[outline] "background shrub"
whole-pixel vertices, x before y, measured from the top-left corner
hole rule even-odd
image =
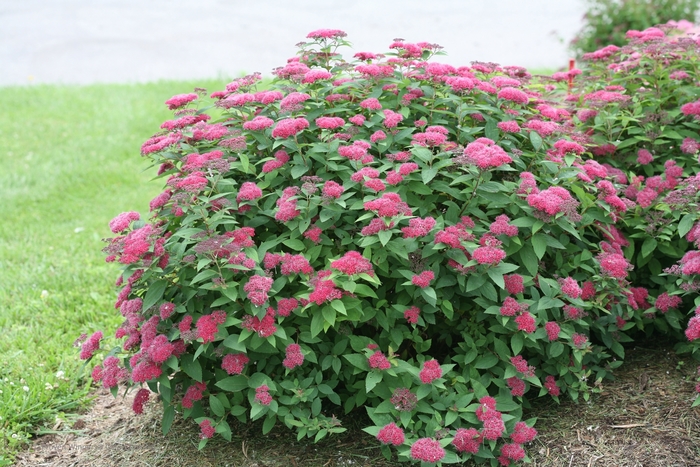
[[[635,256],[635,232],[627,238],[620,229],[656,226],[658,208],[637,203],[626,194],[630,178],[611,160],[589,158],[600,146],[599,128],[579,127],[577,96],[564,97],[555,82],[535,83],[524,69],[480,63],[459,67],[428,61],[439,49],[438,45],[395,41],[385,55],[359,51],[349,64],[336,51],[346,44],[342,30],[322,30],[311,32],[298,57],[279,69],[270,88],[257,91],[258,75],[238,79],[206,99],[204,90],[175,96],[166,103],[177,115],[142,146],[142,154],[154,160],[166,189],[150,202],[151,217],[146,221],[133,211],[112,220],[107,259],[124,265],[117,306],[125,320],[115,337],[127,339],[94,368],[93,378],[116,391],[117,385],[140,386],[133,409],[139,414],[152,391],[159,394],[165,406],[163,429],[167,432],[177,410],[201,426],[203,447],[215,432],[230,440],[229,416],[262,421],[265,433],[279,422],[317,440],[343,430],[342,417],[360,408],[374,424],[364,429],[382,443],[387,457],[393,444],[400,459],[451,464],[469,459],[504,465],[526,458],[523,446],[534,438],[533,420],[521,420],[526,394],[588,398],[599,382],[623,361],[625,343],[652,321],[658,297],[678,297],[682,289],[663,287],[635,290],[634,267],[674,246],[670,238],[694,223],[674,211],[655,247]],[[664,164],[663,189],[696,189],[691,170]],[[663,298],[662,317],[679,331],[690,299]],[[82,344],[81,357],[88,359],[102,346],[103,333],[95,333]],[[691,103],[692,95],[679,93],[673,105]]]
[[[626,43],[626,32],[630,30],[643,30],[673,20],[677,21],[682,20],[695,21],[700,5],[699,0],[586,0],[586,12],[584,16],[584,25],[573,40],[570,46],[575,55],[580,57],[585,53],[592,52],[608,45],[621,46]]]

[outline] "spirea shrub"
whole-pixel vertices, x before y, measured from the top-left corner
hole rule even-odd
[[[697,0],[587,0],[582,29],[577,33],[570,45],[571,50],[578,56],[595,51],[609,45],[621,46],[626,44],[626,33],[630,30],[642,30],[671,21],[687,20],[694,21],[697,17],[700,4]]]
[[[152,390],[164,404],[163,429],[167,432],[177,412],[201,426],[201,447],[215,434],[231,439],[230,417],[262,421],[263,433],[280,424],[316,440],[343,431],[342,420],[360,410],[372,421],[365,431],[375,437],[387,456],[395,449],[399,459],[444,464],[469,460],[504,466],[527,458],[524,446],[536,436],[532,420],[522,420],[525,400],[536,396],[587,398],[611,370],[622,363],[624,344],[660,310],[667,316],[688,303],[676,288],[634,292],[636,240],[624,237],[621,229],[644,224],[654,208],[641,206],[624,192],[623,169],[591,156],[594,136],[584,134],[554,86],[535,83],[524,69],[479,62],[457,67],[432,60],[439,46],[396,40],[385,54],[358,52],[349,63],[336,52],[345,42],[343,31],[321,30],[310,33],[298,56],[276,70],[273,83],[259,90],[259,75],[240,78],[207,97],[202,89],[166,101],[175,114],[140,150],[158,166],[165,190],[150,202],[150,216],[124,212],[109,224],[116,237],[108,240],[107,260],[123,265],[116,307],[125,319],[115,336],[123,341],[93,370],[93,378],[108,388],[140,387],[134,410],[140,413]],[[89,359],[100,346],[101,335],[89,339],[82,356]],[[677,188],[695,186],[692,178],[676,174]],[[689,339],[700,338],[700,323],[692,330]],[[655,258],[661,248],[643,251]]]
[[[566,99],[570,103],[576,127],[591,137],[590,150],[598,161],[610,164],[616,171],[615,189],[636,204],[633,211],[628,210],[615,225],[624,243],[624,253],[635,268],[629,273],[631,300],[629,305],[645,310],[638,322],[625,325],[650,333],[659,331],[687,341],[676,346],[679,352],[691,352],[696,359],[700,359],[697,338],[698,305],[697,292],[700,288],[694,258],[698,256],[700,226],[698,206],[700,139],[700,90],[697,73],[700,50],[699,28],[688,21],[671,22],[641,31],[627,31],[627,43],[620,47],[610,45],[584,56],[585,72],[575,79],[573,91]],[[692,315],[687,327],[685,317],[686,313]],[[560,81],[568,77],[556,76]]]

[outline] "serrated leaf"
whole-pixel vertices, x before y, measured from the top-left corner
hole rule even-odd
[[[680,239],[686,236],[688,232],[692,229],[695,221],[695,215],[691,214],[686,214],[680,221],[678,225],[678,232]]]
[[[505,285],[504,281],[503,274],[496,270],[490,268],[486,270],[488,275],[491,279],[499,288],[504,289],[505,289]]]
[[[555,358],[562,354],[564,349],[564,345],[562,343],[558,342],[554,342],[549,345],[547,354],[552,358]]]
[[[536,276],[539,270],[539,261],[531,246],[526,244],[518,253],[520,257],[523,264],[527,270],[532,276]]]
[[[382,246],[386,246],[387,243],[391,240],[392,232],[391,232],[387,230],[383,230],[378,232],[378,237],[382,245]]]
[[[302,241],[298,239],[289,239],[285,241],[284,240],[283,244],[291,249],[295,250],[296,251],[302,251],[306,249],[306,247]]]
[[[343,357],[353,366],[362,370],[368,370],[369,366],[368,365],[367,359],[364,355],[358,354],[344,354]]]
[[[530,131],[530,133],[529,137],[534,149],[536,152],[540,150],[542,146],[543,142],[542,138],[538,133],[534,131]]]
[[[326,306],[322,307],[322,312],[323,318],[327,324],[328,323],[331,327],[335,324],[336,318],[336,310],[331,306]]]
[[[320,334],[323,329],[325,321],[322,313],[314,313],[311,322],[310,326],[311,338],[315,337]]]
[[[471,274],[467,280],[466,291],[469,292],[477,289],[481,287],[487,280],[487,276],[482,274]]]
[[[238,154],[239,159],[241,163],[242,171],[246,174],[249,170],[249,160],[248,156],[244,153],[242,153],[242,152]]]
[[[167,435],[171,428],[174,418],[175,410],[173,405],[168,405],[164,410],[161,423],[162,427],[162,431],[163,435]]]
[[[513,335],[511,339],[511,348],[513,352],[514,355],[518,355],[521,351],[523,347],[524,343],[524,338],[523,334],[518,332]]]
[[[652,237],[647,237],[649,238],[646,238],[642,245],[641,250],[641,255],[642,257],[646,257],[650,255],[656,248],[658,243],[656,239]]]
[[[424,169],[423,169],[421,173],[423,183],[427,185],[428,185],[430,181],[434,179],[438,172],[438,168],[434,167],[429,167]]]
[[[383,373],[375,371],[368,372],[365,385],[366,385],[366,393],[370,393],[370,392],[378,383],[382,381],[383,377]]]
[[[297,179],[299,178],[303,175],[309,170],[309,166],[305,165],[295,165],[291,170],[291,175],[293,179]]]
[[[222,403],[218,399],[217,397],[212,394],[212,395],[209,396],[209,405],[213,413],[218,417],[223,417],[225,413],[225,409]]]
[[[488,352],[481,356],[474,362],[473,366],[478,369],[489,369],[495,366],[498,362],[498,358],[494,353]]]
[[[531,239],[533,250],[538,259],[541,260],[543,257],[547,249],[547,243],[545,235],[537,233],[538,234],[533,235]]]
[[[202,370],[200,362],[196,360],[193,360],[192,356],[188,354],[181,356],[181,367],[185,373],[196,381],[202,382]]]
[[[149,286],[147,291],[143,300],[142,309],[147,310],[161,300],[168,283],[166,280],[157,280]]]

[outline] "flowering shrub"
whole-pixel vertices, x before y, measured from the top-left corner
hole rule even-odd
[[[625,248],[625,255],[634,267],[628,278],[631,284],[629,304],[644,309],[641,322],[628,325],[649,331],[655,327],[664,332],[682,332],[684,319],[680,311],[695,308],[692,302],[700,285],[693,260],[697,252],[700,228],[698,212],[698,157],[700,153],[700,92],[693,74],[699,59],[697,28],[684,20],[641,31],[628,31],[628,43],[621,48],[610,46],[585,55],[587,69],[568,99],[577,111],[576,126],[592,138],[592,150],[598,161],[610,164],[620,175],[606,188],[612,196],[613,190],[635,203],[622,216],[616,227]],[[694,346],[682,345],[679,350],[690,351]]]
[[[621,363],[629,333],[649,321],[651,295],[632,289],[634,242],[621,234],[622,223],[649,213],[620,191],[622,170],[586,157],[592,139],[576,128],[571,111],[547,97],[552,88],[534,83],[525,69],[480,63],[460,67],[429,61],[439,48],[432,44],[395,41],[387,54],[360,52],[348,63],[336,51],[345,41],[343,31],[322,30],[311,33],[299,56],[275,71],[277,78],[266,90],[257,90],[258,76],[241,77],[206,99],[202,90],[168,100],[177,117],[142,146],[142,154],[152,159],[165,181],[165,190],[151,202],[148,221],[133,212],[118,215],[109,226],[117,236],[109,240],[106,259],[124,265],[116,307],[125,319],[115,336],[126,340],[94,369],[93,378],[107,387],[144,385],[161,396],[164,406],[163,430],[167,432],[177,410],[201,426],[202,446],[216,433],[230,440],[229,416],[262,421],[266,433],[278,422],[316,440],[343,431],[341,417],[356,410],[365,410],[374,424],[364,430],[375,436],[388,456],[393,445],[400,459],[434,463],[455,463],[469,459],[504,466],[527,458],[524,446],[536,436],[531,420],[521,420],[525,397],[588,397],[599,381]],[[675,289],[659,294],[655,306],[667,315],[682,304]],[[100,346],[101,334],[90,338],[80,355],[89,359]],[[142,386],[134,410],[141,411],[150,394]],[[691,322],[689,339],[700,338],[700,323]]]
[[[579,57],[585,53],[589,53],[609,45],[621,46],[626,43],[625,33],[629,30],[641,30],[673,20],[695,20],[700,6],[696,0],[586,0],[586,12],[583,19],[584,25],[570,44],[571,48]]]

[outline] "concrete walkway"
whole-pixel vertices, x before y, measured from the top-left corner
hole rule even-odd
[[[233,77],[256,71],[268,75],[273,68],[283,65],[296,51],[294,44],[304,39],[308,32],[322,28],[343,29],[353,44],[353,51],[385,52],[393,38],[401,37],[410,42],[424,41],[441,44],[449,55],[435,59],[453,65],[467,65],[474,60],[549,69],[567,66],[567,44],[583,24],[584,0],[391,0],[290,0],[284,1],[242,0],[6,0],[0,3],[0,86],[36,83],[58,83],[85,84],[103,82],[139,82],[166,79]]]

